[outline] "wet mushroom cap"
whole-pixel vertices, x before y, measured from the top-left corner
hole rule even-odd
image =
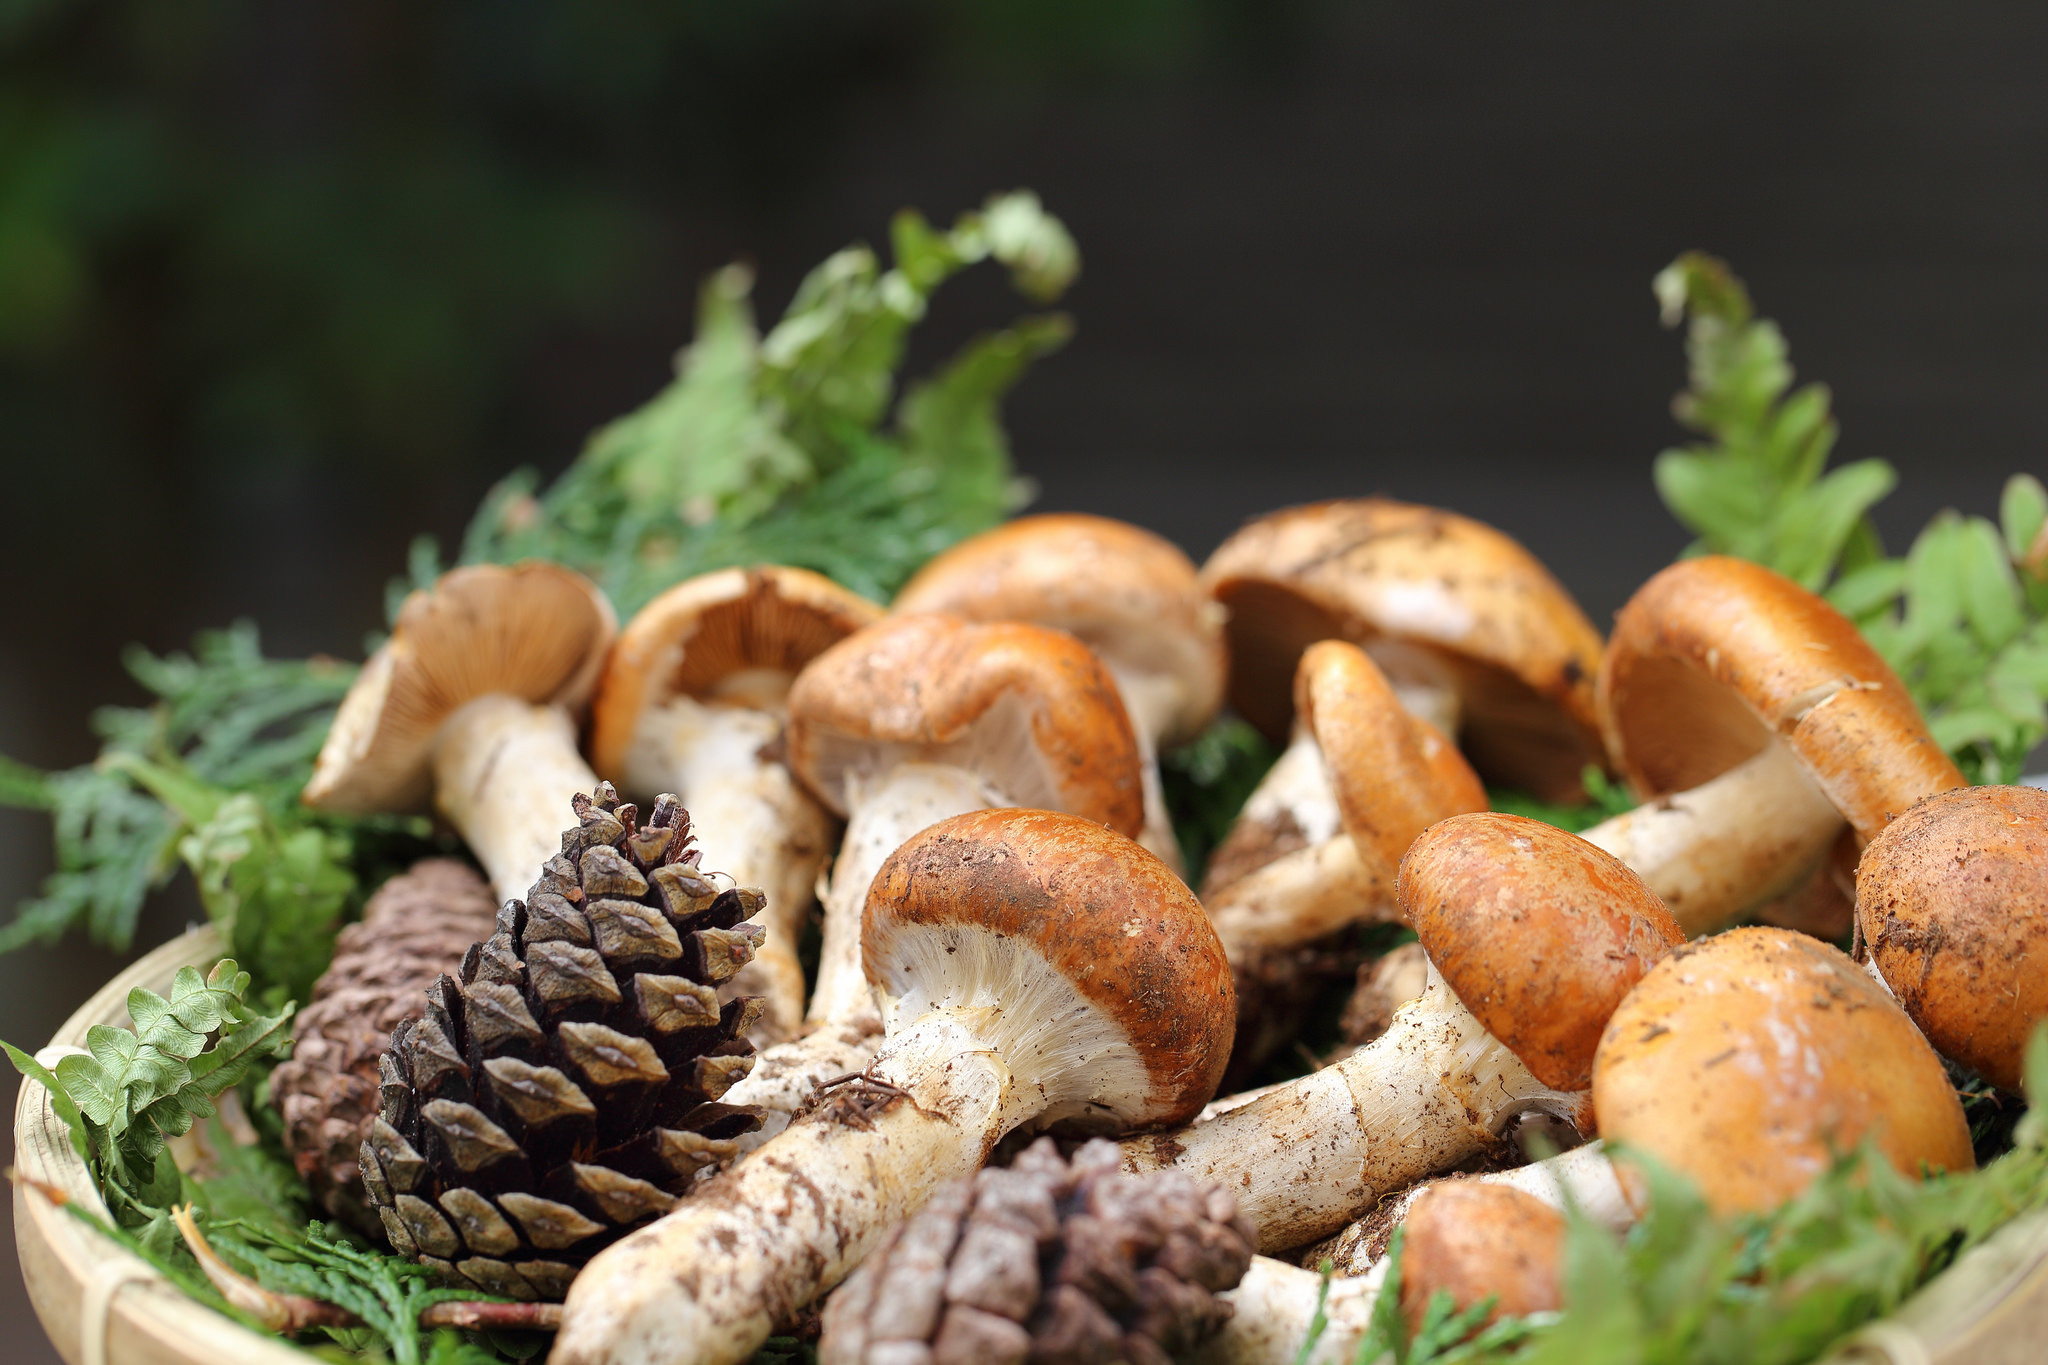
[[[1358,646],[1333,640],[1319,642],[1305,651],[1295,679],[1296,707],[1323,752],[1346,832],[1393,868],[1422,830],[1449,814],[1486,811],[1488,803],[1483,785],[1454,744],[1429,723],[1404,711],[1384,674]]]
[[[1126,1093],[1105,1085],[1067,1097],[1048,1111],[1088,1129],[1178,1123],[1194,1116],[1213,1094],[1227,1060],[1236,1017],[1232,974],[1218,939],[1194,894],[1162,863],[1131,840],[1092,821],[1061,813],[1010,808],[955,815],[915,835],[889,857],[870,885],[861,943],[868,977],[885,1001],[987,1006],[1027,1029],[1049,1049],[1084,1055],[1091,1031],[1115,1037],[1099,1050],[1121,1074],[1143,1078]],[[992,957],[980,944],[993,944],[1032,973],[1020,977],[975,975]],[[1083,1003],[1056,1018],[1035,1017],[1044,1004],[1068,987]],[[931,964],[943,964],[944,984],[934,991]]]
[[[1968,1126],[1942,1063],[1894,1000],[1848,957],[1826,944],[1791,931],[1752,926],[1683,945],[1650,972],[1611,1017],[1596,1058],[1592,1098],[1603,1138],[1635,1146],[1695,1181],[1716,1211],[1769,1211],[1802,1191],[1842,1153],[1868,1138],[1896,1169],[1916,1178],[1924,1167],[1964,1171],[1974,1166]],[[1641,1190],[1623,1166],[1624,1187],[1638,1204]]]
[[[1594,1054],[1609,1016],[1636,983],[1685,938],[1657,896],[1621,861],[1570,833],[1525,817],[1490,812],[1456,816],[1434,825],[1414,842],[1401,863],[1396,895],[1443,980],[1488,1030],[1517,1054],[1539,1080],[1559,1090],[1583,1090],[1591,1081]]]
[[[1561,1268],[1566,1225],[1561,1213],[1533,1195],[1509,1186],[1470,1180],[1447,1180],[1432,1184],[1411,1206],[1404,1221],[1400,1304],[1412,1332],[1419,1328],[1431,1299],[1440,1292],[1449,1294],[1455,1309],[1462,1312],[1494,1296],[1498,1301],[1486,1321],[1562,1308]]]
[[[1458,742],[1480,773],[1552,800],[1577,794],[1583,767],[1603,761],[1592,688],[1602,639],[1563,586],[1518,543],[1487,525],[1447,511],[1380,499],[1357,499],[1305,505],[1269,514],[1248,524],[1219,547],[1202,568],[1202,580],[1229,613],[1230,701],[1239,713],[1277,742],[1287,734],[1296,662],[1309,644],[1330,637],[1365,644],[1375,652],[1395,641],[1456,690],[1462,719]]]
[[[1600,710],[1611,758],[1640,795],[1649,798],[1696,788],[1761,752],[1773,736],[1784,742],[1866,844],[1893,817],[1924,796],[1963,785],[1964,777],[1930,735],[1914,702],[1895,674],[1850,621],[1817,595],[1765,567],[1727,556],[1708,556],[1676,562],[1650,579],[1619,613],[1599,678]]]
[[[1869,844],[1857,872],[1857,912],[1865,942],[1885,980],[1937,1049],[2012,1093],[2021,1090],[2023,1051],[2035,1023],[2048,1011],[2048,792],[2018,785],[1959,788],[1930,798],[1898,817]]]
[[[1115,667],[1173,677],[1181,687],[1179,702],[1163,741],[1192,737],[1215,715],[1222,701],[1226,671],[1220,612],[1200,584],[1194,564],[1172,542],[1128,523],[1086,514],[1058,513],[1020,518],[960,543],[928,562],[899,593],[892,608],[899,613],[945,612],[980,621],[1027,621],[1071,632]]]
[[[784,687],[817,654],[883,615],[876,604],[811,571],[781,566],[724,569],[684,581],[653,599],[627,625],[612,648],[593,702],[590,744],[593,767],[602,773],[618,772],[642,713],[679,695],[705,699],[717,696],[723,683],[757,681],[761,675],[777,676]]]
[[[494,694],[577,709],[587,700],[618,626],[606,596],[585,577],[551,562],[527,561],[512,566],[480,565],[450,570],[429,590],[416,590],[405,599],[389,640],[370,657],[340,707],[301,799],[314,808],[354,813],[424,811],[432,795],[431,761],[436,731],[449,716],[471,700]]]
[[[1092,651],[1065,632],[1019,623],[972,623],[939,613],[891,617],[848,637],[815,658],[791,688],[790,766],[835,812],[847,812],[846,777],[890,760],[957,763],[1000,775],[1001,794],[1012,803],[1067,810],[1131,835],[1144,824],[1137,744],[1113,680]]]

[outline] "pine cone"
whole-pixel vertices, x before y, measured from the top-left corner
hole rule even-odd
[[[1097,1140],[1082,1147],[1069,1166],[1043,1137],[1006,1169],[991,1168],[942,1188],[923,1210],[890,1235],[826,1305],[819,1359],[829,1365],[1164,1365],[1216,1335],[1233,1310],[1213,1295],[1236,1285],[1250,1264],[1255,1232],[1222,1187],[1201,1187],[1180,1173],[1123,1174],[1115,1145]]]
[[[745,1035],[763,1009],[759,996],[719,1003],[716,989],[751,958],[762,929],[744,922],[761,907],[758,891],[718,889],[698,868],[686,814],[673,796],[659,797],[644,828],[607,783],[574,801],[579,827],[568,831],[526,900],[506,903],[489,940],[468,949],[458,981],[443,975],[429,990],[423,1018],[398,1028],[382,1061],[382,1110],[360,1152],[364,1182],[394,1248],[435,1268],[445,1279],[516,1299],[560,1299],[580,1265],[610,1242],[672,1208],[704,1169],[732,1154],[734,1137],[759,1126],[759,1111],[717,1102],[754,1064]]]
[[[424,1011],[426,990],[438,974],[455,970],[468,946],[491,933],[496,909],[489,886],[468,866],[451,858],[426,859],[384,883],[365,905],[362,922],[342,929],[331,964],[296,1019],[294,1056],[274,1071],[270,1088],[285,1122],[285,1139],[298,1169],[326,1213],[373,1234],[382,1226],[367,1204],[358,1167],[358,1152],[378,1108],[379,1061],[394,1027]]]

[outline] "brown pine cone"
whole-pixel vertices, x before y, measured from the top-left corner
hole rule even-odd
[[[455,973],[470,945],[491,935],[497,909],[489,885],[465,863],[432,857],[388,881],[367,901],[362,921],[341,930],[332,962],[296,1019],[294,1055],[274,1071],[271,1084],[295,1164],[327,1214],[380,1237],[382,1226],[368,1205],[358,1166],[358,1151],[379,1108],[379,1060],[396,1025],[425,1011],[427,990],[441,973]]]
[[[1221,1186],[1201,1187],[1180,1173],[1123,1174],[1114,1144],[1091,1141],[1067,1164],[1049,1139],[1040,1139],[1006,1169],[989,1169],[943,1187],[923,1210],[889,1235],[825,1306],[820,1365],[1166,1365],[1216,1334],[1233,1310],[1214,1295],[1237,1285],[1250,1263],[1256,1233]]]

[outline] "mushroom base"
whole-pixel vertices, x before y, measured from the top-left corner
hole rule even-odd
[[[1385,1275],[1384,1264],[1363,1275],[1341,1275],[1331,1278],[1325,1295],[1321,1274],[1259,1255],[1236,1288],[1219,1296],[1234,1307],[1233,1315],[1216,1338],[1189,1358],[1205,1365],[1350,1365],[1365,1337]],[[1319,1310],[1326,1322],[1313,1352],[1304,1358],[1299,1353]]]
[[[1502,1127],[1519,1113],[1541,1109],[1576,1122],[1583,1116],[1587,1097],[1546,1087],[1458,1001],[1433,968],[1422,996],[1398,1013],[1387,1034],[1341,1063],[1297,1080],[1204,1122],[1122,1143],[1126,1170],[1179,1169],[1196,1179],[1224,1184],[1257,1226],[1261,1251],[1288,1249],[1328,1235],[1373,1206],[1383,1195],[1463,1162],[1497,1140]]]

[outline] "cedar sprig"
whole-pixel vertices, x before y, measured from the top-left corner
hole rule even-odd
[[[628,615],[661,589],[697,573],[741,562],[773,561],[813,568],[861,592],[886,599],[921,562],[960,538],[993,525],[1023,500],[997,416],[997,402],[1033,360],[1063,344],[1072,328],[1062,315],[1033,316],[975,341],[935,375],[894,400],[909,329],[924,315],[932,292],[957,271],[985,259],[1005,264],[1021,292],[1039,301],[1057,298],[1078,272],[1078,253],[1065,229],[1028,191],[997,196],[941,233],[912,210],[899,213],[892,227],[893,266],[859,244],[836,253],[806,276],[780,322],[763,337],[753,321],[751,272],[737,265],[714,274],[700,293],[695,341],[678,356],[676,379],[647,405],[598,431],[569,470],[542,494],[528,471],[495,487],[473,520],[462,548],[464,562],[549,558],[590,574]],[[415,559],[415,582],[439,569],[430,552]]]

